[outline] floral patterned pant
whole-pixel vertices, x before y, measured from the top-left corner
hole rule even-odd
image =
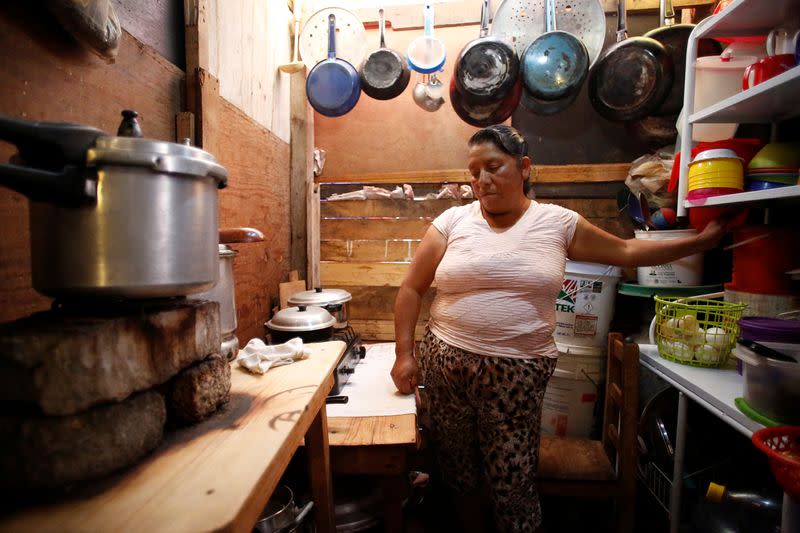
[[[424,391],[421,397],[431,425],[427,429],[435,447],[437,460],[444,482],[460,494],[475,493],[482,480],[488,485],[495,521],[499,532],[532,533],[541,524],[541,513],[535,481],[538,459],[542,406],[546,385],[555,368],[556,360],[551,358],[520,359],[482,356],[450,346],[427,330],[419,350],[419,364]]]

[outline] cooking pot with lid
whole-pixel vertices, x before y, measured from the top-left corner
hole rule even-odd
[[[138,299],[180,296],[210,288],[218,278],[218,239],[217,190],[226,186],[227,172],[210,153],[187,145],[134,137],[110,136],[95,128],[73,124],[35,122],[0,116],[0,138],[15,145],[25,165],[0,164],[0,184],[25,195],[31,200],[29,209],[32,274],[34,288],[45,295],[62,298],[129,298]],[[137,134],[138,128],[125,127],[120,129]],[[129,112],[122,126],[131,121]]]
[[[326,341],[331,339],[333,329],[336,319],[324,308],[317,306],[308,306],[302,305],[295,307],[289,307],[279,311],[265,324],[268,337],[273,344],[279,344],[299,336],[305,343]]]
[[[264,236],[261,231],[251,228],[233,228],[219,230],[219,280],[211,289],[191,295],[191,299],[198,299],[216,301],[220,304],[220,315],[221,343],[220,354],[229,361],[233,360],[239,352],[239,341],[235,334],[237,323],[233,269],[233,259],[239,253],[228,244],[259,242],[264,240]]]
[[[334,328],[339,329],[347,327],[348,323],[348,313],[346,303],[352,299],[352,295],[348,291],[341,289],[325,289],[318,287],[311,290],[298,292],[289,297],[287,301],[290,305],[297,306],[318,306],[323,308],[335,317],[336,321]]]

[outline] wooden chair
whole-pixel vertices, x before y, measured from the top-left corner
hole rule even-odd
[[[635,509],[639,383],[639,352],[637,344],[625,344],[620,333],[610,333],[608,340],[607,372],[602,441],[543,435],[540,450],[538,476],[538,491],[542,494],[589,499],[613,499],[616,504],[616,530],[625,533],[633,532]]]

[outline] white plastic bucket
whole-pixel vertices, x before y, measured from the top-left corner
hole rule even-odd
[[[703,253],[698,253],[663,265],[637,267],[637,277],[639,285],[654,287],[687,287],[701,285],[703,270]],[[645,231],[639,230],[635,231],[635,238],[642,240],[669,240],[697,235],[696,229],[685,229],[683,230]]]
[[[595,423],[598,397],[605,375],[605,359],[602,349],[597,347],[582,347],[557,344],[559,357],[555,371],[549,382],[544,396],[542,418],[542,432],[550,435],[585,438],[590,437]]]
[[[556,325],[553,338],[558,342],[574,346],[606,347],[609,325],[613,315],[616,286],[621,276],[621,268],[598,264],[567,261],[564,280],[556,302]]]

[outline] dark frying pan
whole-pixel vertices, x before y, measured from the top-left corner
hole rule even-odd
[[[330,117],[336,117],[346,114],[355,106],[360,96],[360,79],[358,73],[350,63],[340,58],[336,58],[335,45],[335,14],[329,14],[329,39],[328,58],[316,64],[309,74],[306,83],[306,90],[309,101],[313,108],[321,114]]]
[[[548,101],[539,99],[533,96],[523,87],[521,101],[523,107],[535,114],[544,116],[556,114],[568,108],[576,99],[579,92],[576,91],[561,99]]]
[[[676,126],[678,115],[665,115],[661,116],[648,116],[642,119],[625,123],[626,128],[629,133],[650,149],[657,149],[669,145],[673,145],[676,141],[678,133]]]
[[[625,15],[625,0],[619,0],[617,42],[613,45],[600,57],[589,75],[589,99],[596,111],[602,116],[613,121],[629,121],[638,120],[650,115],[660,107],[672,87],[674,76],[674,66],[668,52],[662,44],[654,39],[646,37],[627,38],[627,31]]]
[[[521,73],[526,90],[534,97],[543,100],[559,100],[579,91],[586,78],[590,61],[585,45],[580,40],[568,32],[558,31],[555,15],[555,0],[545,0],[545,33],[536,38],[526,49],[521,59]]]
[[[497,102],[485,104],[475,103],[467,101],[456,87],[455,77],[451,77],[449,92],[451,104],[459,117],[471,126],[484,127],[504,122],[511,116],[518,105],[523,91],[522,80],[518,78],[511,91],[505,98]]]
[[[660,0],[664,8],[665,18],[662,26],[647,32],[644,36],[657,40],[666,48],[672,60],[675,69],[674,78],[671,88],[665,100],[654,114],[661,115],[671,115],[678,114],[683,106],[684,83],[686,64],[686,47],[691,32],[694,28],[695,24],[675,24],[675,13],[672,0]],[[698,57],[714,55],[719,55],[722,50],[721,45],[713,39],[701,39],[698,43]]]
[[[370,53],[362,63],[359,72],[361,88],[368,96],[380,100],[388,100],[396,97],[404,91],[410,81],[410,73],[404,57],[396,51],[386,47],[385,40],[385,17],[383,9],[379,9],[380,48]]]
[[[464,100],[476,105],[491,105],[499,102],[512,93],[519,76],[519,59],[513,47],[499,37],[488,36],[489,0],[483,0],[481,16],[481,25],[479,38],[471,41],[462,49],[456,62],[453,76],[458,91]]]

